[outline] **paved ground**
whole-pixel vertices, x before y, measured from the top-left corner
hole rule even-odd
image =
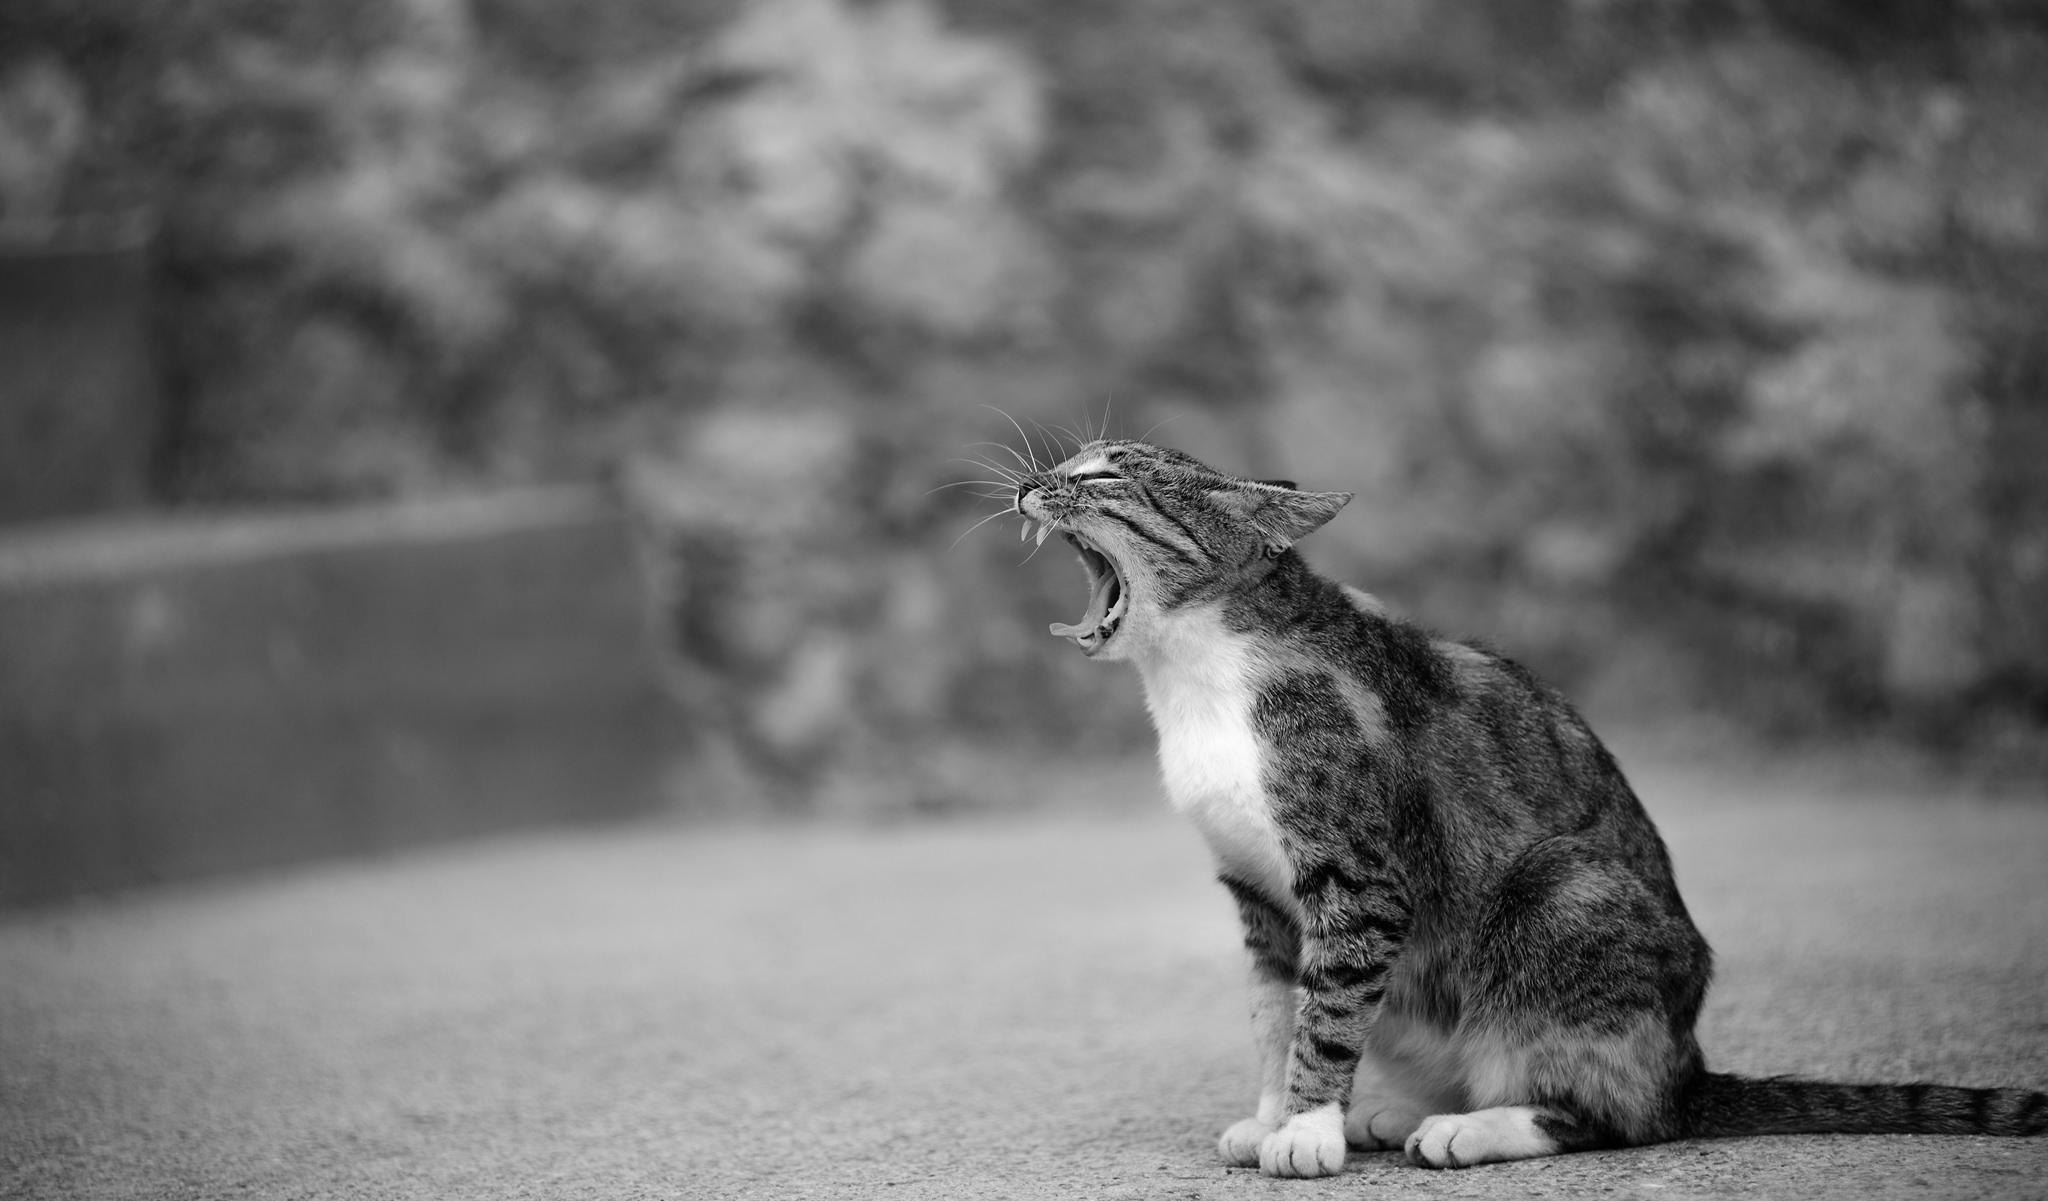
[[[1362,1154],[1333,1182],[1274,1182],[1215,1163],[1214,1133],[1247,1110],[1254,1088],[1231,911],[1190,831],[1140,804],[1105,815],[1060,814],[891,829],[695,830],[656,826],[507,841],[0,919],[0,1197],[517,1197],[1204,1198],[1357,1195],[1391,1188],[1422,1196],[2048,1196],[2048,1139],[1787,1138],[1684,1144],[1436,1174]],[[1638,770],[1722,967],[1703,1036],[1717,1065],[1742,1070],[2048,1086],[2048,805],[1957,796],[1912,797],[1801,780]]]

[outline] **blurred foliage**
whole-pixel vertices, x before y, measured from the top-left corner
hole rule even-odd
[[[662,451],[680,484],[646,490],[702,528],[762,595],[748,621],[812,596],[785,628],[712,640],[758,650],[755,696],[880,697],[875,722],[980,712],[998,726],[1074,684],[1021,666],[1058,653],[999,630],[1037,628],[1045,601],[979,538],[945,551],[974,513],[953,458],[1002,424],[981,406],[1053,424],[1102,413],[1229,465],[1358,491],[1353,510],[1316,541],[1324,564],[1453,629],[1483,630],[1599,698],[1713,699],[1771,729],[1878,719],[1976,743],[2031,740],[2048,719],[2048,349],[2048,3],[2014,0],[1185,0],[761,0],[388,0],[341,6],[311,0],[14,0],[0,19],[0,44],[67,62],[90,101],[78,192],[152,198],[166,230],[165,348],[178,402],[164,456],[166,496],[183,501],[372,495],[588,474]],[[752,539],[742,509],[788,493],[802,518]],[[801,703],[745,735],[807,745]],[[1100,730],[1130,731],[1133,709],[1082,707]],[[882,678],[923,657],[922,683]]]

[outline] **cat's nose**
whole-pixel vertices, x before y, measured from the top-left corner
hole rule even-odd
[[[1039,486],[1035,484],[1024,484],[1018,488],[1014,502],[1014,511],[1020,514],[1025,513],[1025,499],[1033,492],[1039,490]]]

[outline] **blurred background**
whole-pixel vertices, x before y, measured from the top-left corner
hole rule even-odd
[[[1601,724],[1724,731],[1761,745],[1896,745],[2030,780],[2048,765],[2048,4],[2030,0],[579,0],[10,0],[0,11],[0,905],[559,820],[646,813],[894,816],[1089,801],[1151,770],[1136,682],[1042,632],[1084,607],[1079,571],[1052,549],[1029,558],[976,484],[1011,451],[1056,460],[1079,430],[1150,436],[1226,468],[1359,495],[1306,549],[1314,562],[1448,633],[1483,635],[1563,685]]]

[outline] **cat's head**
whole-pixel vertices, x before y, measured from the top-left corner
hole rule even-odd
[[[1259,566],[1329,520],[1351,497],[1350,493],[1301,491],[1288,481],[1255,481],[1222,473],[1181,452],[1129,440],[1097,440],[1051,469],[1022,473],[1011,505],[1025,519],[1025,536],[1058,533],[1076,548],[1089,583],[1088,607],[1077,624],[1055,623],[1050,632],[1071,639],[1090,657],[1119,661],[1142,652],[1176,611],[1219,596],[1256,575]]]

